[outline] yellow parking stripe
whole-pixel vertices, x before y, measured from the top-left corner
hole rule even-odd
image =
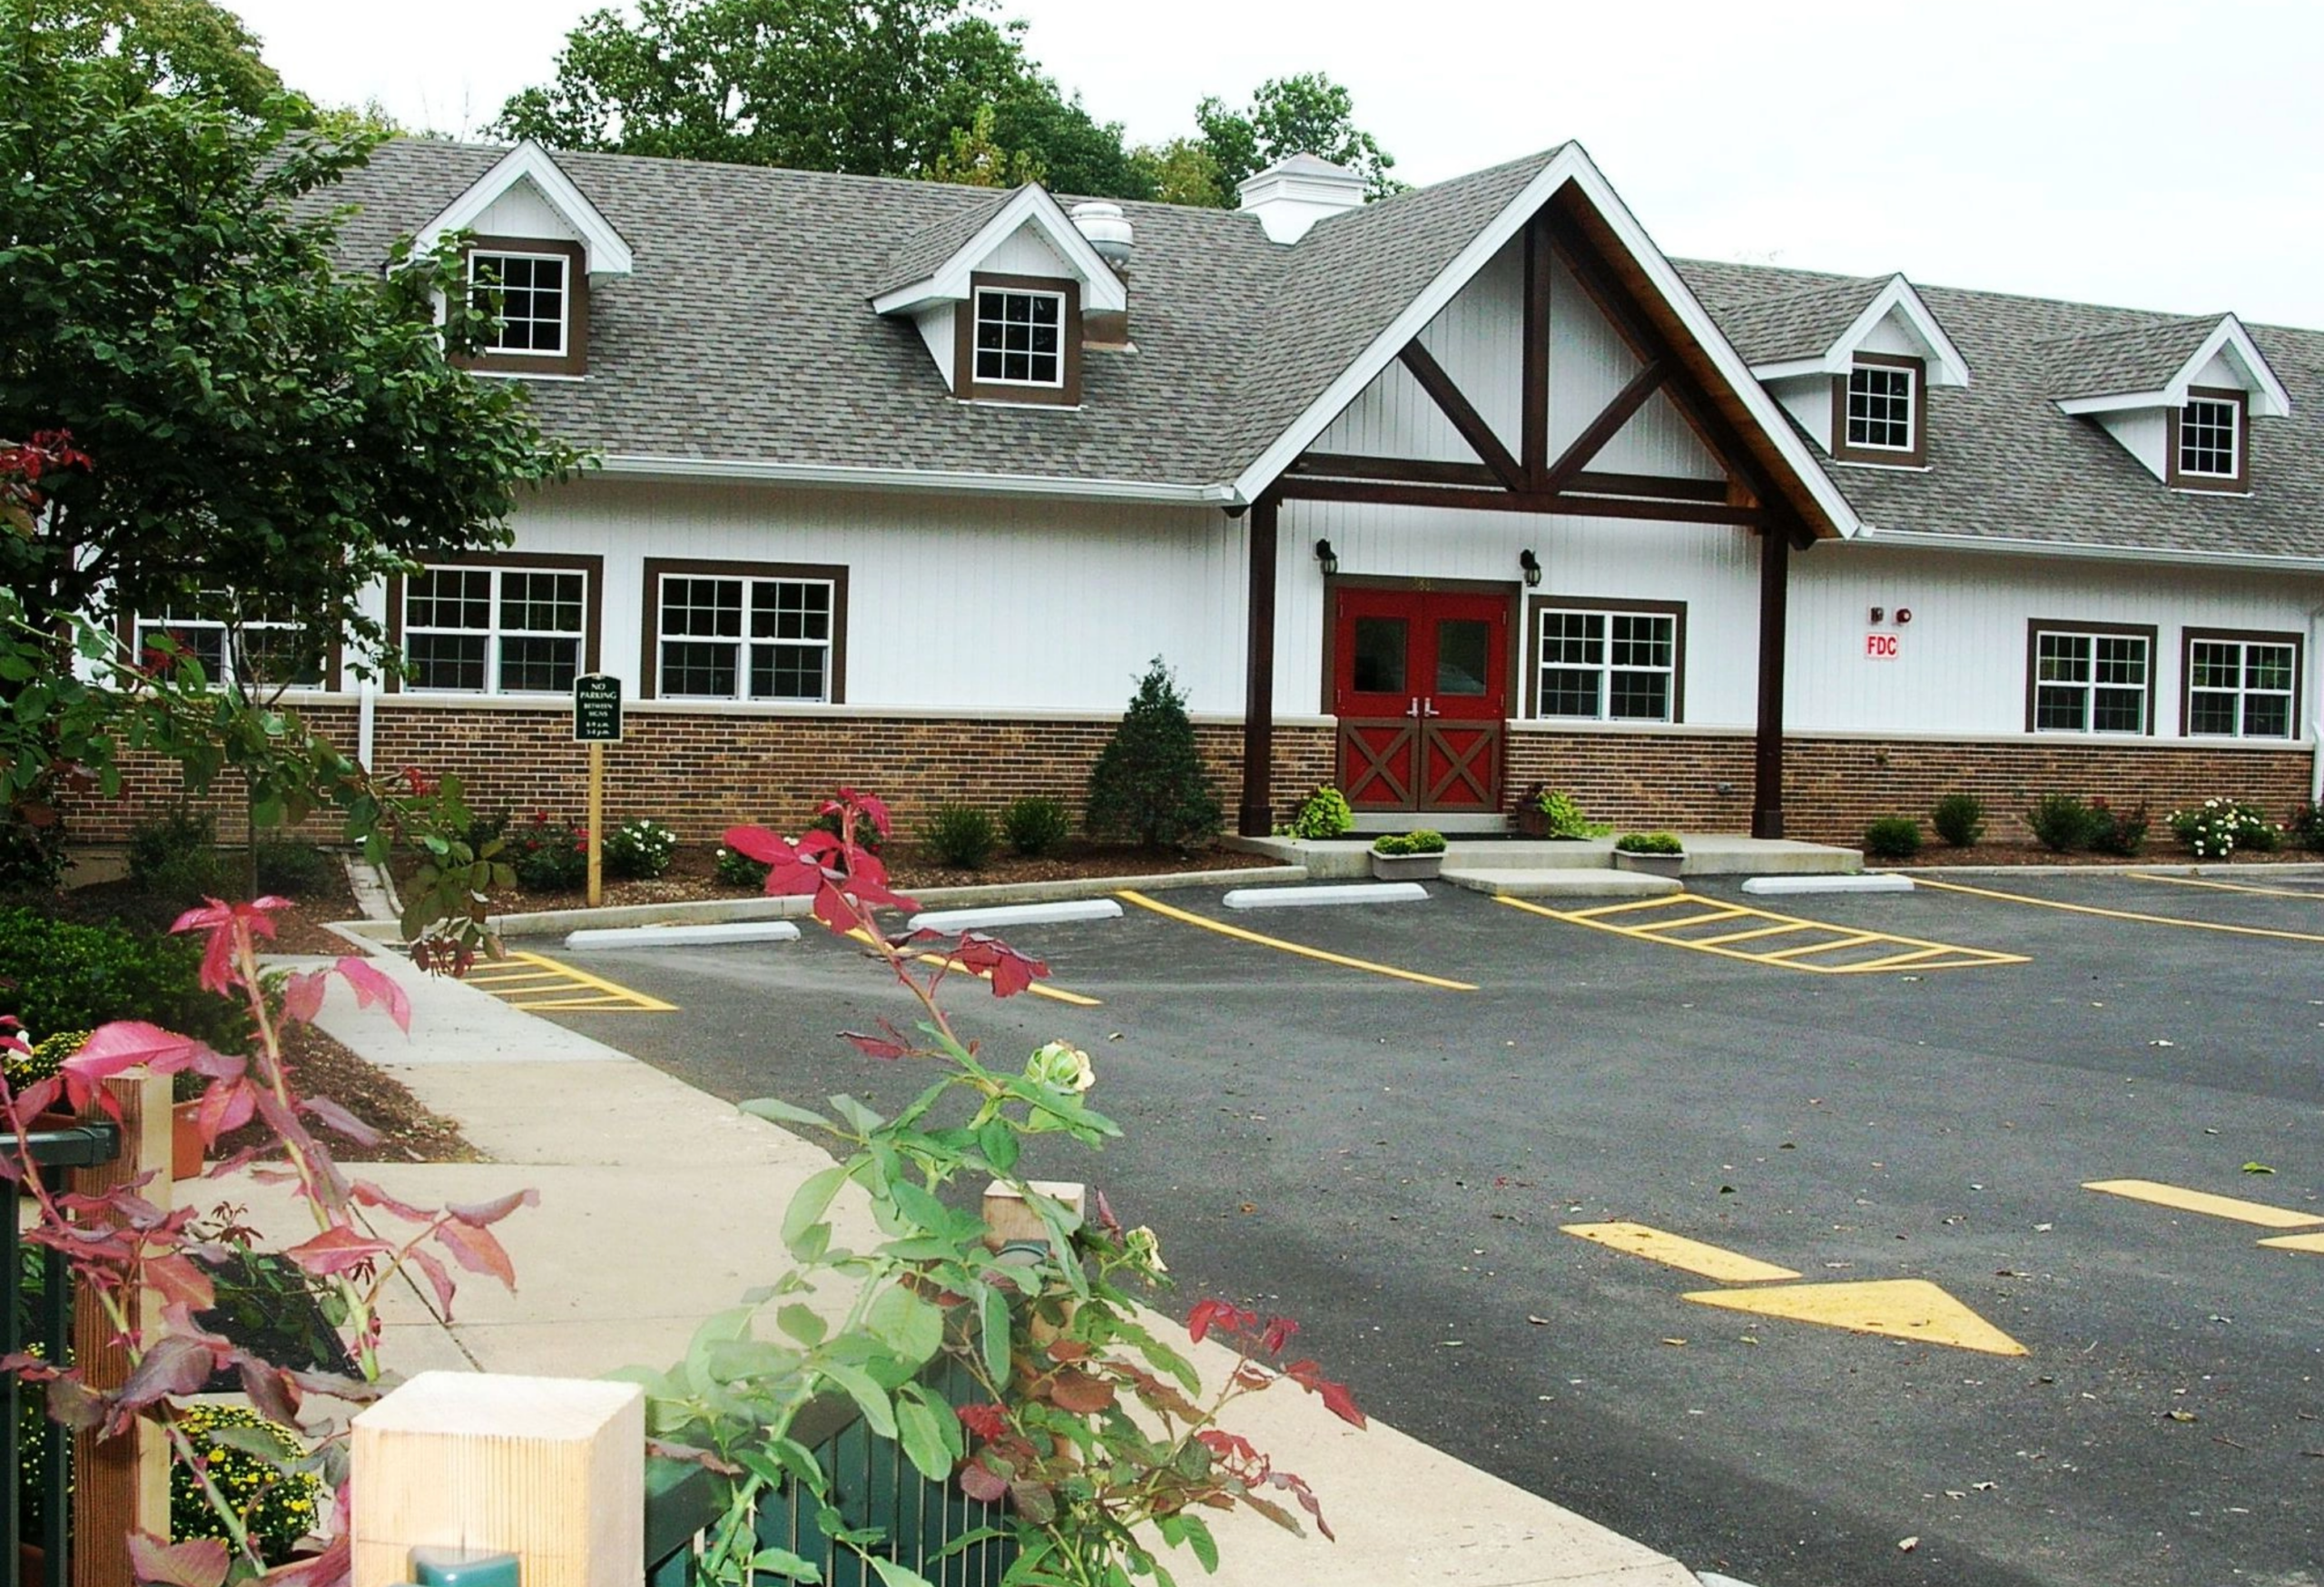
[[[2324,1234],[2306,1234],[2301,1235],[2277,1237],[2261,1239],[2256,1243],[2262,1247],[2324,1255]]]
[[[468,978],[471,984],[513,1007],[527,1010],[555,1009],[601,1011],[675,1012],[676,1006],[541,955],[520,951],[482,967]],[[557,995],[569,992],[589,994],[569,998]]]
[[[1745,1283],[1798,1279],[1799,1272],[1636,1223],[1620,1221],[1563,1226],[1561,1231],[1721,1283]]]
[[[1497,897],[1497,902],[1543,917],[1645,941],[1768,966],[1830,975],[1874,972],[1893,969],[1925,971],[1989,967],[2029,962],[2024,956],[1942,943],[1788,917],[1743,906],[1728,906],[1720,919],[1754,919],[1769,922],[1762,927],[1707,937],[1676,935],[1677,929],[1700,922],[1699,913],[1661,921],[1641,919],[1642,912],[1701,906],[1715,902],[1683,892],[1642,902],[1563,912],[1512,897]],[[1770,951],[1750,951],[1728,944],[1798,932],[1826,933],[1827,939]],[[1819,963],[1809,961],[1818,956],[1871,947],[1886,943],[1905,951],[1852,961]]]
[[[2324,898],[2324,893],[2315,890],[2297,890],[2220,882],[2201,878],[2174,876],[2157,873],[2128,872],[2131,880],[2250,894],[2314,900]]]
[[[1658,922],[1654,929],[1662,932],[1674,932],[1692,926],[1715,923],[1748,916],[1748,912],[1739,908],[1728,907],[1714,909],[1704,913],[1672,921]]]
[[[2122,1179],[2086,1182],[2083,1188],[2181,1210],[2274,1228],[2301,1228],[2324,1224],[2324,1216],[2306,1214],[2278,1207],[2141,1179]]]
[[[1924,875],[1915,876],[1916,885],[2027,905],[2103,918],[2239,935],[2312,943],[2324,943],[2324,935],[2197,921],[2079,904],[1934,880]]]
[[[1352,958],[1256,933],[1166,905],[1137,891],[1124,890],[1116,894],[1118,898],[1168,918],[1226,936],[1326,963],[1448,991],[1472,992],[1479,989],[1474,985]]]

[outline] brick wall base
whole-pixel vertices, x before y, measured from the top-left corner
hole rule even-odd
[[[996,809],[1022,794],[1053,795],[1078,811],[1095,760],[1115,727],[1112,719],[938,719],[901,716],[734,716],[631,706],[625,743],[608,750],[607,811],[615,820],[650,815],[699,843],[743,820],[795,831],[831,789],[850,784],[890,798],[910,828],[938,803],[957,799]],[[2251,801],[2280,819],[2309,794],[2311,759],[2304,746],[2269,750],[2060,742],[1997,743],[1800,737],[1786,744],[1787,830],[1796,838],[1856,843],[1871,819],[1902,813],[1924,820],[1942,794],[1972,792],[1989,807],[1989,835],[2005,841],[2027,838],[2021,812],[2043,792],[2102,796],[2122,808],[2146,802],[2157,819],[2171,807],[2217,794]],[[1536,781],[1573,794],[1593,818],[1626,826],[1748,832],[1753,800],[1753,744],[1749,734],[1521,732],[1511,734],[1505,787],[1511,803]],[[377,712],[374,761],[381,769],[412,765],[465,779],[472,809],[579,821],[586,794],[586,748],[572,743],[566,710],[471,710],[383,703]],[[121,800],[78,799],[66,810],[70,830],[80,842],[119,842],[133,823],[172,807],[182,789],[175,766],[150,756],[130,756]],[[1335,774],[1334,728],[1278,725],[1273,784],[1278,819]],[[1236,724],[1200,723],[1196,738],[1230,824],[1241,788],[1241,730]],[[307,710],[306,719],[343,748],[355,746],[355,707],[330,704]],[[227,842],[241,840],[241,794],[230,777],[208,797]],[[302,836],[335,838],[335,820],[310,821]]]

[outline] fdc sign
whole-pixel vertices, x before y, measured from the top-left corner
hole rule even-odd
[[[1898,659],[1899,652],[1899,635],[1882,633],[1869,633],[1865,636],[1864,656],[1869,660],[1884,661]]]

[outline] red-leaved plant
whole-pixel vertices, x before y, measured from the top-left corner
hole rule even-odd
[[[129,1368],[118,1385],[93,1385],[83,1367],[21,1354],[0,1360],[0,1368],[42,1385],[49,1414],[70,1426],[117,1436],[141,1418],[158,1425],[215,1511],[231,1541],[132,1536],[130,1552],[138,1581],[201,1587],[255,1578],[277,1587],[332,1587],[349,1575],[344,1448],[331,1437],[298,1463],[337,1483],[335,1501],[310,1553],[269,1569],[230,1499],[211,1478],[202,1444],[178,1424],[182,1408],[218,1370],[234,1374],[254,1406],[271,1419],[297,1428],[310,1396],[360,1405],[385,1392],[379,1296],[400,1272],[417,1270],[448,1319],[457,1286],[448,1263],[515,1285],[513,1265],[490,1227],[537,1196],[529,1188],[481,1205],[419,1208],[342,1171],[310,1121],[364,1145],[378,1133],[330,1098],[302,1095],[281,1040],[286,1027],[312,1020],[334,976],[364,1005],[379,1003],[408,1030],[409,1002],[402,989],[365,959],[346,956],[326,969],[262,980],[258,944],[275,933],[271,912],[286,902],[271,896],[247,903],[210,902],[180,917],[173,930],[204,935],[202,987],[246,1007],[256,1037],[247,1060],[139,1020],[98,1027],[57,1076],[13,1090],[0,1072],[0,1117],[16,1149],[0,1154],[0,1170],[37,1209],[25,1237],[70,1264],[79,1304],[97,1306]],[[97,1194],[62,1189],[32,1158],[28,1140],[37,1116],[59,1102],[122,1117],[106,1080],[140,1070],[157,1075],[189,1070],[208,1079],[199,1114],[205,1145],[258,1119],[272,1140],[212,1165],[212,1178],[248,1167],[253,1178],[290,1185],[311,1215],[314,1234],[281,1253],[338,1296],[358,1375],[291,1369],[263,1358],[194,1321],[216,1298],[205,1263],[226,1253],[197,1232],[195,1207],[163,1208],[145,1195],[152,1175]],[[25,1050],[20,1026],[0,1019],[0,1049]]]
[[[1151,1230],[1125,1227],[1100,1194],[1087,1217],[1024,1178],[1019,1159],[1029,1137],[1063,1135],[1093,1150],[1120,1130],[1085,1101],[1098,1077],[1086,1052],[1058,1040],[1004,1068],[957,1034],[937,995],[954,973],[975,975],[1005,998],[1048,976],[1047,966],[983,934],[881,930],[880,912],[917,908],[892,887],[871,841],[890,832],[890,813],[877,798],[845,789],[822,809],[831,826],[790,841],[757,826],[729,829],[724,845],[767,866],[766,892],[807,897],[818,922],[865,948],[923,1014],[910,1032],[889,1020],[844,1037],[872,1059],[927,1065],[929,1084],[891,1117],[852,1097],[833,1097],[830,1115],[770,1099],[743,1104],[745,1111],[828,1136],[842,1156],[799,1188],[781,1224],[795,1267],[700,1329],[687,1359],[665,1372],[634,1371],[649,1390],[649,1426],[660,1452],[703,1463],[726,1482],[727,1509],[695,1562],[695,1581],[740,1587],[758,1574],[815,1580],[813,1562],[756,1543],[752,1524],[758,1502],[787,1480],[803,1484],[822,1504],[826,1534],[872,1559],[886,1587],[921,1581],[884,1554],[876,1533],[845,1531],[832,1506],[830,1477],[790,1432],[794,1415],[817,1395],[848,1395],[874,1432],[896,1438],[921,1474],[1007,1509],[1017,1555],[1007,1580],[1030,1587],[1090,1587],[1171,1575],[1152,1543],[1189,1549],[1206,1571],[1218,1556],[1204,1512],[1250,1508],[1296,1533],[1293,1501],[1331,1535],[1309,1486],[1218,1423],[1230,1403],[1289,1380],[1356,1427],[1365,1424],[1351,1395],[1307,1359],[1281,1362],[1296,1325],[1205,1299],[1188,1316],[1189,1335],[1232,1346],[1236,1359],[1207,1395],[1194,1365],[1150,1330],[1131,1290],[1162,1285],[1166,1270]],[[957,1205],[990,1179],[1008,1188],[1039,1218],[1045,1238],[1001,1247],[983,1217]],[[976,1402],[954,1408],[931,1385],[938,1357],[950,1357],[979,1387]],[[877,1236],[844,1246],[832,1211],[843,1191],[862,1199]]]

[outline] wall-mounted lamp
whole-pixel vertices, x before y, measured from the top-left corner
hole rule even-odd
[[[1886,608],[1876,606],[1869,608],[1869,621],[1876,625],[1883,621],[1886,616]]]
[[[1900,607],[1896,611],[1896,620],[1899,625],[1909,624],[1912,620],[1911,609]]]
[[[1321,567],[1321,571],[1325,577],[1335,576],[1339,570],[1339,560],[1328,538],[1320,538],[1315,543],[1314,554]]]
[[[1542,568],[1533,550],[1530,547],[1521,550],[1519,560],[1525,586],[1530,588],[1539,586],[1542,579]]]

